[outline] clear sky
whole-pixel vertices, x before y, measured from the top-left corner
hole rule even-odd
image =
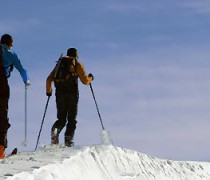
[[[24,139],[24,84],[18,72],[14,70],[10,79],[11,92],[10,105],[10,119],[11,127],[8,135],[9,145],[8,150],[16,146],[22,151],[34,150],[47,98],[45,94],[45,80],[53,68],[58,57],[70,47],[76,47],[79,51],[79,61],[85,66],[87,73],[91,72],[96,77],[92,84],[105,128],[111,132],[111,136],[115,145],[134,150],[161,158],[166,158],[178,160],[195,160],[210,161],[210,36],[210,2],[206,0],[178,0],[174,1],[162,0],[157,1],[139,0],[81,0],[77,1],[69,0],[56,1],[44,0],[35,1],[30,0],[6,1],[1,3],[0,34],[10,33],[14,40],[14,49],[30,76],[31,84],[28,90],[28,145],[25,149],[21,144]],[[101,128],[100,122],[89,86],[85,86],[79,83],[80,95],[77,130],[75,136],[75,145],[99,144]],[[50,129],[56,118],[56,107],[54,94],[50,100],[40,140],[41,143],[50,143]],[[59,141],[63,142],[63,131]]]

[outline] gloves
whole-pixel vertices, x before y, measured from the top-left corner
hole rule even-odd
[[[52,92],[48,92],[45,94],[49,97],[52,96]]]
[[[93,81],[94,79],[93,73],[92,75],[91,73],[87,76],[90,77],[92,78]]]
[[[25,85],[26,88],[30,86],[31,82],[30,84],[30,80],[29,79]]]

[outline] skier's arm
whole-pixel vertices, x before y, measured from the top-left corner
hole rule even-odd
[[[52,72],[51,72],[47,78],[46,83],[46,94],[52,94],[52,83],[54,79],[54,75],[56,70],[56,67],[55,67]]]
[[[27,72],[23,67],[20,60],[17,55],[18,54],[9,51],[8,50],[7,55],[11,62],[11,64],[15,65],[14,66],[19,72],[25,84],[29,83],[30,82],[29,79]]]
[[[87,76],[83,65],[79,63],[77,63],[77,66],[76,71],[82,83],[86,85],[90,84],[91,80],[92,82],[92,77]]]

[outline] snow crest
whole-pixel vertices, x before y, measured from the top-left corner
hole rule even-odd
[[[70,148],[62,147],[54,147],[48,146],[35,152],[20,153],[20,154],[14,156],[0,161],[0,179],[17,180],[92,180],[173,180],[210,180],[210,163],[200,162],[190,162],[166,160],[160,159],[134,151],[111,145],[98,145],[96,146],[90,146]]]

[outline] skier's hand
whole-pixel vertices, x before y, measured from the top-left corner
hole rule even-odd
[[[28,88],[31,84],[29,79],[25,85],[26,88]]]
[[[92,79],[93,82],[94,78],[93,74],[90,73],[88,76],[89,77],[93,78]]]
[[[49,97],[52,96],[52,92],[48,92],[45,94]]]

